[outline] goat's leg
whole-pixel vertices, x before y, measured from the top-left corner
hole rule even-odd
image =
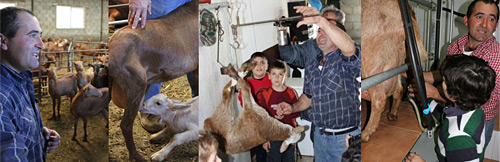
[[[74,134],[72,138],[73,141],[77,141],[76,137],[77,133],[78,118],[78,117],[75,116],[74,129]]]
[[[142,104],[146,91],[147,84],[145,76],[145,70],[143,73],[135,71],[140,69],[134,69],[134,67],[128,67],[130,73],[132,77],[122,80],[127,80],[122,87],[129,87],[125,89],[127,97],[127,102],[126,107],[123,118],[120,125],[122,132],[124,136],[126,145],[129,152],[129,158],[134,159],[138,162],[145,162],[145,159],[137,152],[134,141],[132,132],[134,119],[135,119],[138,112],[139,106]],[[144,76],[144,78],[140,78],[140,76]],[[132,85],[126,85],[130,83]]]
[[[106,120],[106,124],[105,128],[108,128],[109,126],[109,119],[108,110],[106,109],[105,108],[102,112],[102,114]]]
[[[379,84],[375,86],[369,89],[368,89],[372,103],[372,110],[369,121],[366,127],[362,133],[362,136],[361,140],[366,142],[369,140],[369,136],[373,134],[375,132],[379,125],[380,119],[380,117],[385,107],[387,98],[383,89],[383,84]]]
[[[60,118],[60,108],[61,102],[61,98],[60,96],[57,100],[57,110],[56,119],[59,120],[60,120],[61,116]]]
[[[177,134],[172,138],[168,144],[159,151],[155,153],[151,156],[151,159],[154,161],[163,161],[168,155],[171,150],[176,146],[195,140],[198,136],[198,132],[197,129],[190,129],[190,130],[180,133]]]
[[[391,121],[396,121],[397,119],[397,115],[399,108],[400,103],[403,96],[403,89],[401,81],[401,79],[397,79],[397,84],[396,89],[393,94],[393,103],[391,109],[391,110],[388,115],[388,119]],[[400,78],[399,74],[397,78]]]
[[[168,127],[165,128],[160,131],[156,133],[151,135],[149,139],[149,141],[153,142],[157,142],[161,139],[167,136],[167,131]]]
[[[211,117],[207,118],[204,123],[204,130],[207,131],[211,131],[225,135],[231,128],[232,123],[231,122],[232,117],[230,108],[232,95],[234,93],[234,89],[232,86],[232,81],[229,81],[225,86],[223,90],[222,91],[222,98],[221,102],[216,108],[216,109]]]
[[[52,119],[55,120],[56,118],[56,98],[54,97],[52,97],[53,109],[53,114]]]
[[[82,118],[84,122],[84,136],[83,140],[84,142],[88,142],[87,137],[87,117],[82,117]]]

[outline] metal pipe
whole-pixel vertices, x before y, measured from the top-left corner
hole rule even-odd
[[[93,50],[81,50],[65,51],[60,51],[46,52],[42,52],[42,54],[46,54],[61,53],[66,53],[81,52],[105,52],[109,50],[107,49],[97,49]]]
[[[286,18],[281,18],[269,20],[259,21],[249,23],[245,23],[241,24],[237,23],[236,25],[231,25],[232,28],[236,27],[252,25],[267,23],[283,21],[299,21],[306,17],[322,16],[320,15],[322,14],[312,14],[314,15],[298,16],[294,16]]]
[[[427,102],[426,92],[422,69],[418,50],[414,33],[413,25],[411,20],[411,16],[408,1],[406,0],[400,0],[401,10],[404,22],[405,31],[406,35],[406,42],[409,48],[411,59],[411,63],[413,71],[416,81],[418,89],[422,109],[426,109],[428,107]],[[428,126],[428,130],[432,130],[433,124],[432,117],[428,116],[427,120]],[[427,131],[429,137],[434,133],[432,131]]]
[[[128,2],[127,4],[123,4],[111,5],[108,6],[109,9],[114,8],[123,7],[127,6],[128,7],[129,6]]]
[[[428,8],[432,8],[433,6],[434,5],[430,2],[423,0],[411,0],[411,1],[424,6]]]
[[[222,7],[229,7],[229,2],[216,2],[218,3],[204,4],[199,4],[199,10],[206,9],[214,9]]]
[[[452,42],[453,31],[453,27],[454,23],[453,24],[454,18],[454,14],[452,13],[450,13],[450,19],[449,30],[448,30],[450,33],[448,37],[449,37],[448,44],[451,44]],[[454,0],[450,0],[451,10],[454,11]]]
[[[128,19],[126,20],[121,20],[109,22],[108,26],[109,25],[115,25],[124,24],[128,24]]]
[[[399,74],[408,70],[409,64],[405,64],[387,71],[381,73],[370,77],[362,80],[361,85],[361,91],[367,90],[368,89],[388,79],[393,77],[398,74]]]
[[[436,32],[435,34],[434,59],[433,65],[431,66],[431,70],[437,70],[439,65],[439,57],[440,53],[439,50],[440,40],[440,36],[441,32],[440,27],[442,7],[442,0],[437,0],[436,19]]]
[[[101,42],[95,42],[81,41],[71,41],[74,43],[81,43],[96,44],[107,44],[109,43]]]

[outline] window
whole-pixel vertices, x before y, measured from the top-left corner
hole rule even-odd
[[[0,9],[13,6],[16,6],[15,3],[0,3]]]
[[[84,8],[79,7],[61,6],[57,6],[56,10],[57,14],[56,21],[56,28],[61,29],[83,29],[84,27]]]

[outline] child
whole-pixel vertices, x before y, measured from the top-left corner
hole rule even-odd
[[[484,131],[484,122],[485,118],[483,110],[479,107],[488,101],[495,85],[495,81],[496,75],[494,70],[482,59],[472,56],[468,56],[460,54],[447,57],[443,63],[440,70],[443,75],[443,90],[446,96],[453,104],[444,108],[444,120],[438,134],[435,150],[439,161],[483,161],[484,155],[485,136]],[[412,161],[423,160],[417,155],[412,153],[408,156],[408,160]]]
[[[295,113],[288,115],[284,115],[278,116],[276,113],[276,109],[279,103],[286,102],[292,104],[297,101],[297,96],[295,90],[291,88],[284,85],[286,79],[287,73],[287,67],[285,62],[278,60],[271,64],[270,69],[268,76],[271,81],[272,85],[271,87],[262,89],[257,92],[257,103],[268,111],[269,114],[279,120],[294,127],[297,125],[294,119],[299,116],[300,113]],[[281,153],[279,151],[282,141],[271,141],[263,144],[263,148],[267,151],[267,162],[279,162],[283,161],[287,162],[291,162],[295,161],[295,146],[291,144],[285,152]]]
[[[244,78],[245,80],[249,85],[251,89],[251,93],[255,100],[256,100],[256,93],[262,88],[267,88],[271,86],[271,81],[270,81],[267,73],[268,67],[268,61],[265,55],[261,52],[256,52],[252,54],[250,59],[243,64],[248,64],[246,65],[241,65],[243,66],[247,66],[253,69],[247,73],[247,74]],[[242,104],[241,91],[238,96],[239,102],[240,100],[240,105],[244,105]]]
[[[212,133],[208,132],[209,133],[202,131],[200,132],[199,141],[199,161],[202,162],[221,162],[221,160],[217,155],[218,142],[217,141],[215,137]]]

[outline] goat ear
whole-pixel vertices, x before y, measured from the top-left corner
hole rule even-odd
[[[180,103],[182,104],[178,104],[170,102],[169,101],[169,105],[170,109],[175,110],[185,110],[191,107],[191,104],[184,104]]]

